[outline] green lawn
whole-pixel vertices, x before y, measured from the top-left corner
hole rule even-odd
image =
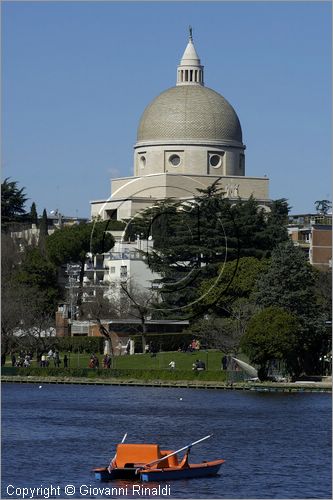
[[[175,361],[176,365],[176,370],[192,370],[192,366],[195,361],[199,359],[205,362],[207,371],[221,371],[221,361],[223,354],[219,351],[210,350],[208,351],[203,350],[193,353],[171,352],[160,352],[154,358],[149,354],[141,354],[118,356],[113,358],[112,368],[123,369],[140,369],[144,370],[155,369],[168,369],[170,361]],[[88,368],[90,355],[85,353],[68,353],[60,352],[61,363],[60,367],[63,368],[63,360],[65,353],[69,359],[69,367],[74,368]],[[100,362],[100,369],[102,366],[103,355],[97,355]],[[6,366],[11,366],[10,358],[7,357]],[[30,366],[34,367],[37,366],[35,358]],[[54,367],[53,360],[50,360],[50,367]]]

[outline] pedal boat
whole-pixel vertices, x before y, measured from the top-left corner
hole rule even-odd
[[[196,464],[189,464],[188,460],[190,449],[192,445],[185,447],[175,452],[171,450],[161,450],[158,444],[118,444],[116,454],[108,467],[97,468],[93,469],[96,479],[103,481],[109,481],[117,479],[122,480],[135,480],[145,482],[167,481],[178,479],[199,478],[217,475],[221,465],[226,461],[222,459],[211,461],[206,461]],[[185,449],[187,450],[181,462],[178,459],[177,453]]]

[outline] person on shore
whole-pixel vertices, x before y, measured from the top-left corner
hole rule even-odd
[[[41,357],[41,367],[44,367],[42,368],[46,367],[46,357],[44,353],[43,353]]]
[[[54,354],[54,363],[55,367],[59,368],[61,363],[60,356],[59,357],[59,353],[57,350]]]
[[[63,361],[64,363],[64,368],[67,368],[68,366],[68,358],[66,354],[65,353]]]
[[[199,371],[203,371],[207,368],[206,367],[205,363],[201,360],[198,361],[198,366],[197,370]]]
[[[107,354],[106,354],[103,359],[103,367],[104,369],[108,369],[110,366],[110,362],[111,360],[109,355]]]
[[[198,359],[197,359],[195,363],[193,364],[193,368],[191,368],[195,371],[204,371],[206,368],[205,363],[202,361]]]
[[[228,358],[225,354],[222,358],[222,368],[223,370],[227,370],[228,364]]]
[[[16,366],[19,367],[23,367],[23,365],[24,359],[20,356],[19,356],[16,362]]]
[[[16,365],[16,357],[14,353],[13,353],[11,357],[12,368],[13,367],[17,366]]]
[[[168,365],[170,368],[170,370],[174,370],[176,366],[176,365],[175,361],[170,361],[169,365]]]

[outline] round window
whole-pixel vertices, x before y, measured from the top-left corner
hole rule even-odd
[[[219,167],[221,163],[221,156],[216,154],[214,154],[210,156],[210,165],[215,168]]]
[[[140,155],[140,165],[142,168],[145,167],[146,163],[146,158],[143,154],[141,157]]]
[[[171,165],[175,167],[179,165],[181,160],[180,159],[179,155],[175,154],[174,154],[169,157],[169,161],[171,164]]]

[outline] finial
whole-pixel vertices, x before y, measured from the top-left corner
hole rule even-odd
[[[192,42],[193,41],[192,32],[192,28],[193,27],[189,26],[189,38]]]

